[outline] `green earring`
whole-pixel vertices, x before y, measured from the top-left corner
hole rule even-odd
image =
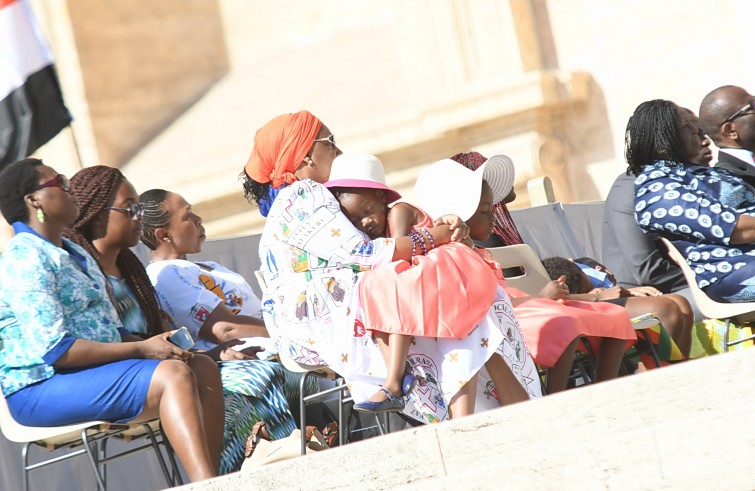
[[[36,214],[39,223],[44,223],[45,219],[45,216],[43,210],[40,208],[38,208]]]

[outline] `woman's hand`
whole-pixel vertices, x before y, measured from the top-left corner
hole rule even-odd
[[[569,289],[566,283],[566,276],[564,274],[556,280],[551,281],[535,296],[542,298],[546,298],[554,300],[565,299],[569,294]]]
[[[628,290],[631,296],[635,296],[656,297],[661,296],[664,294],[654,287],[650,286],[641,286],[637,287],[629,288]]]
[[[165,332],[143,341],[134,342],[138,347],[141,358],[150,359],[176,359],[186,361],[192,357],[193,353],[179,348],[168,341],[168,338],[173,332]]]
[[[264,350],[260,347],[250,347],[240,351],[233,349],[232,346],[243,344],[243,342],[237,339],[233,339],[219,344],[215,347],[205,352],[206,355],[210,356],[213,360],[218,361],[239,360],[258,359],[257,353]]]
[[[469,228],[465,222],[461,220],[461,218],[455,215],[445,215],[435,220],[434,224],[436,226],[445,224],[450,226],[450,230],[453,232],[449,241],[462,241],[465,239],[469,238]]]

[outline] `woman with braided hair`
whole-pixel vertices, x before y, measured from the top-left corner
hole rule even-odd
[[[713,168],[697,163],[701,148],[707,144],[699,127],[699,121],[693,112],[670,101],[660,99],[643,102],[636,109],[628,122],[625,135],[625,156],[629,171],[636,176],[634,206],[637,223],[648,233],[666,235],[685,256],[696,276],[697,285],[711,298],[721,302],[747,302],[755,300],[755,284],[751,281],[755,273],[755,189],[737,176],[722,168]],[[722,126],[740,114],[736,113],[722,122]]]
[[[210,358],[179,349],[167,340],[169,333],[162,333],[145,340],[124,343],[118,329],[122,324],[108,296],[103,294],[107,284],[98,264],[86,250],[63,237],[62,231],[77,220],[79,207],[69,180],[37,159],[25,159],[9,165],[0,174],[0,211],[16,232],[0,259],[0,318],[0,385],[14,420],[28,426],[59,426],[94,420],[121,422],[144,422],[159,416],[166,434],[192,481],[216,477],[222,438],[222,401],[218,370]],[[103,237],[109,210],[103,210],[92,228],[95,237]]]
[[[125,334],[148,337],[165,331],[155,291],[142,264],[130,248],[138,244],[142,229],[141,217],[143,213],[133,186],[118,169],[102,165],[82,169],[71,178],[72,192],[79,204],[80,214],[74,223],[63,232],[66,237],[87,250],[97,262],[107,279],[106,286],[108,294],[124,324]]]
[[[142,235],[144,211],[135,188],[118,169],[101,165],[82,169],[71,178],[72,192],[80,207],[79,218],[64,232],[67,237],[80,245],[96,259],[107,280],[107,289],[126,330],[126,339],[152,335],[181,326],[164,322],[157,295],[144,267],[130,249],[138,243]],[[268,410],[266,406],[278,407],[286,402],[274,376],[270,377],[248,354],[229,348],[237,342],[229,340],[224,343],[211,346],[196,346],[216,361],[230,361],[220,365],[225,405],[224,441],[220,455],[220,474],[239,470],[243,455],[243,445],[254,423],[264,418],[275,436],[288,435],[295,425],[287,407],[278,412]],[[217,407],[218,415],[223,410]]]

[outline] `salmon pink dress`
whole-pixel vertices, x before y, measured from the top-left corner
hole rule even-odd
[[[586,336],[593,350],[597,350],[602,338],[616,338],[626,340],[629,348],[637,339],[628,314],[625,308],[611,303],[567,300],[555,300],[544,298],[532,298],[513,308],[520,325],[526,345],[536,363],[543,368],[553,367],[570,343],[579,336]],[[499,265],[488,250],[483,248],[475,248],[478,253],[490,266],[496,274],[499,283],[511,298],[522,298],[530,295],[513,287],[507,286]]]
[[[363,302],[365,326],[369,330],[406,335],[441,338],[465,338],[487,313],[493,303],[498,283],[495,275],[485,261],[468,246],[458,243],[448,243],[429,250],[427,254],[414,256],[411,261],[401,260],[389,263],[366,273],[360,285],[360,297],[370,301]],[[433,226],[432,219],[422,211],[423,220],[412,228],[416,231]]]

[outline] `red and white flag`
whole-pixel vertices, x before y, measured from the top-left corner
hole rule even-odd
[[[0,0],[0,169],[11,162],[26,157],[52,138],[61,130],[70,124],[71,116],[64,104],[53,61],[52,53],[36,20],[28,0]]]

